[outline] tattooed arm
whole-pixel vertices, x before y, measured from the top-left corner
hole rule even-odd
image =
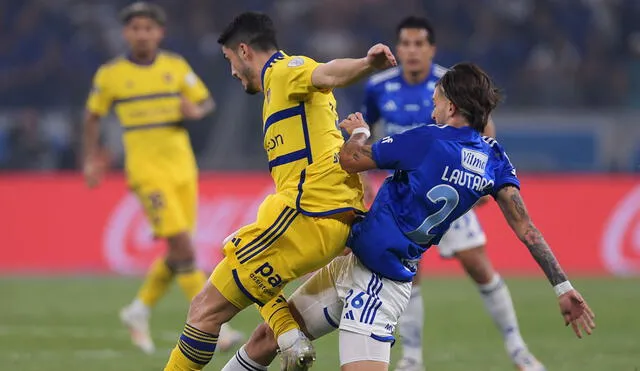
[[[377,166],[373,158],[371,145],[366,144],[370,134],[368,126],[364,120],[361,113],[352,114],[339,125],[346,130],[350,137],[341,148],[339,155],[339,162],[342,168],[349,173],[356,173],[377,168]],[[358,128],[366,129],[367,134],[363,133],[351,134]]]
[[[496,199],[508,223],[520,240],[524,243],[547,277],[550,283],[554,286],[567,280],[567,277],[560,266],[549,246],[538,229],[534,225],[528,213],[519,191],[515,186],[506,186],[499,191]]]

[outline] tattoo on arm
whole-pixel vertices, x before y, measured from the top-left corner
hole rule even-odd
[[[528,249],[533,257],[544,272],[550,283],[554,286],[567,280],[567,276],[562,269],[542,234],[535,226],[531,220],[518,190],[514,187],[507,187],[499,192],[504,192],[510,195],[508,201],[503,198],[499,201],[504,214],[511,226]]]

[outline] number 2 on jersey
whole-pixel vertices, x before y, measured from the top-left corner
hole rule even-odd
[[[441,201],[445,202],[439,210],[425,219],[417,229],[407,234],[408,237],[418,244],[428,244],[436,236],[430,233],[432,229],[442,223],[451,213],[459,203],[459,194],[451,185],[442,184],[432,187],[427,193],[426,196],[428,200],[435,204]]]

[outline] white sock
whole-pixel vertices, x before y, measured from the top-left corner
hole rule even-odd
[[[403,358],[410,358],[421,364],[424,356],[422,356],[423,350],[422,338],[424,323],[424,309],[420,286],[413,286],[410,299],[408,306],[399,319],[399,333],[402,341],[403,353]]]
[[[232,358],[225,365],[221,371],[268,371],[268,366],[261,365],[258,363],[250,359],[245,349],[245,345],[243,345]]]
[[[139,313],[147,317],[151,316],[150,315],[150,308],[140,301],[139,299],[135,299],[130,306],[131,310],[137,313]]]
[[[282,334],[277,338],[277,342],[280,349],[283,350],[287,349],[295,344],[295,343],[300,337],[305,335],[298,329],[292,329]]]
[[[484,303],[487,310],[493,319],[496,325],[503,335],[507,350],[510,354],[517,349],[526,347],[519,330],[517,318],[509,290],[505,282],[501,278],[497,272],[489,283],[482,285],[477,285]]]

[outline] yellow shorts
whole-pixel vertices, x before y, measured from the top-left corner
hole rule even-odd
[[[256,222],[240,229],[235,237],[224,246],[225,258],[217,265],[210,278],[211,283],[233,304],[241,309],[255,303],[261,306],[277,295],[287,283],[308,273],[324,267],[335,257],[342,253],[345,246],[353,216],[349,212],[321,218],[307,216],[288,206],[282,195],[269,195],[259,208]]]
[[[197,178],[192,181],[179,183],[169,182],[165,179],[143,182],[133,185],[132,189],[138,198],[142,205],[147,218],[152,227],[155,237],[164,238],[174,236],[183,232],[187,232],[191,233],[195,227],[197,211]]]

